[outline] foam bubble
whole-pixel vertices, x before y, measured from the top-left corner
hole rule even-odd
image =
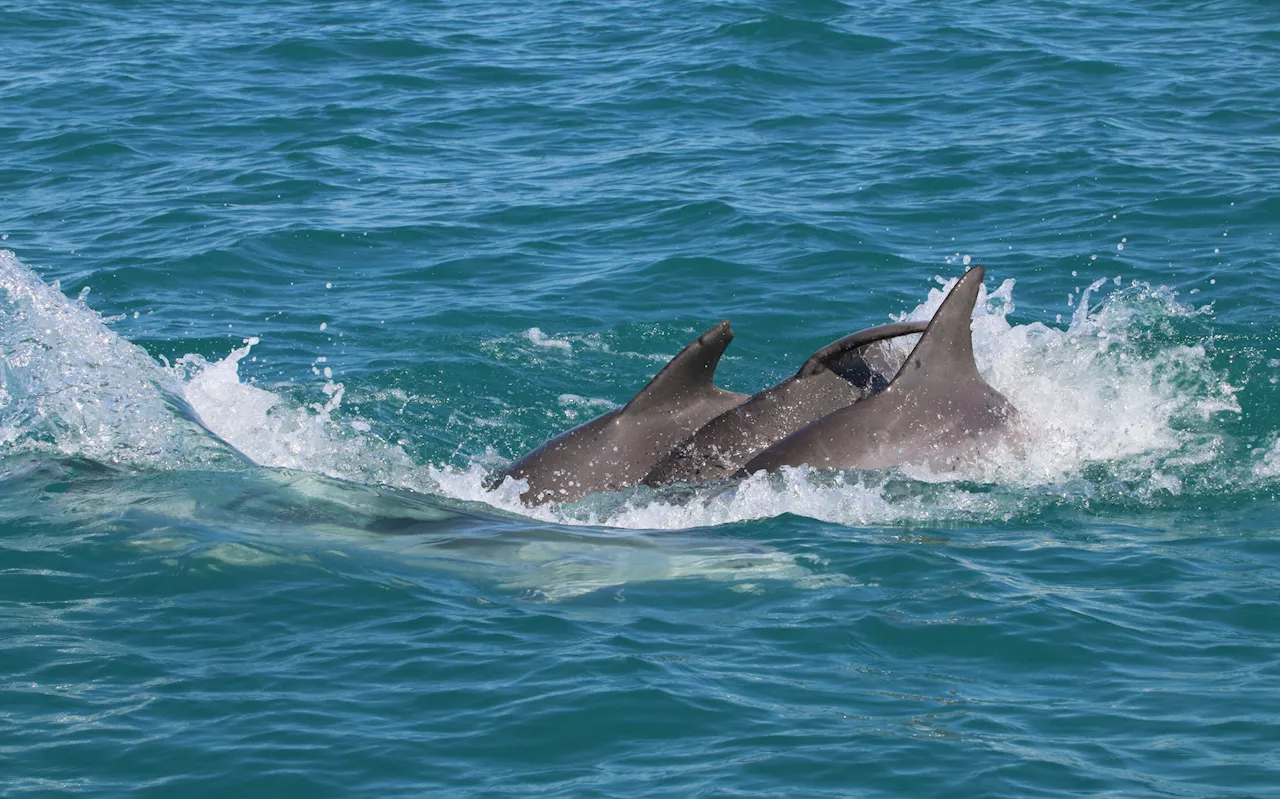
[[[1280,477],[1280,438],[1277,438],[1272,444],[1271,448],[1263,454],[1262,458],[1255,463],[1253,469],[1255,476],[1265,480],[1272,480]]]
[[[572,353],[572,345],[568,340],[552,338],[548,336],[539,327],[533,327],[528,329],[525,333],[527,340],[538,346],[551,349],[558,349],[568,353]]]

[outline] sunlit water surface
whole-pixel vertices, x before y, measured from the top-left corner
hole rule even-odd
[[[0,792],[6,795],[305,796],[1270,796],[1280,784],[1280,412],[1276,232],[1280,227],[1280,6],[1267,3],[890,3],[871,8],[806,0],[763,4],[281,4],[27,3],[0,16],[0,567]],[[724,317],[738,333],[717,375],[721,386],[750,393],[790,375],[816,348],[863,326],[928,317],[971,263],[988,269],[972,327],[979,370],[1020,409],[1026,452],[995,452],[965,473],[791,471],[693,487],[639,488],[562,505],[523,507],[518,483],[485,490],[485,475],[555,434],[624,402],[685,343]]]

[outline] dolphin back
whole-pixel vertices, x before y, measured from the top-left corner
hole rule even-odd
[[[815,420],[884,389],[898,367],[886,348],[872,346],[899,336],[923,333],[927,325],[919,321],[884,325],[863,330],[833,342],[814,353],[796,374],[720,415],[675,446],[642,480],[649,485],[662,485],[680,482],[690,483],[730,476],[761,451]]]
[[[951,470],[972,461],[991,445],[1011,438],[1016,411],[1006,398],[987,383],[977,370],[972,347],[971,318],[984,274],[982,266],[974,266],[956,284],[887,388],[874,396],[827,415],[784,438],[749,461],[740,474],[804,464],[819,468],[887,468],[907,463],[923,464],[939,470]]]
[[[724,390],[714,384],[715,369],[734,335],[729,321],[722,321],[685,347],[624,407],[617,408],[553,438],[487,480],[486,487],[495,488],[508,476],[528,481],[528,487],[521,500],[530,504],[575,501],[590,493],[619,490],[638,483],[655,463],[683,438],[728,409],[746,400],[748,396]]]

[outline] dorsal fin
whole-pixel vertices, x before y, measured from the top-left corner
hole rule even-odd
[[[675,401],[699,395],[727,393],[714,385],[714,375],[720,359],[734,336],[729,320],[725,320],[714,326],[684,348],[626,405],[623,412],[643,411]]]
[[[795,376],[799,378],[810,377],[829,368],[830,361],[850,351],[875,342],[900,336],[923,333],[928,325],[923,322],[901,322],[883,325],[859,331],[836,341],[815,352],[802,366]]]
[[[967,271],[954,286],[934,315],[923,335],[890,384],[890,389],[911,390],[927,381],[953,384],[982,379],[977,370],[973,354],[971,324],[973,311],[984,276],[984,267],[977,265]]]

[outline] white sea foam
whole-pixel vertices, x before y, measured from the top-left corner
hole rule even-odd
[[[1253,471],[1257,477],[1270,480],[1280,478],[1280,438],[1277,438],[1259,460],[1254,464]]]
[[[572,344],[568,340],[548,337],[539,327],[533,327],[528,329],[525,333],[526,338],[532,343],[540,347],[561,350],[567,353],[572,353]]]
[[[1148,353],[1134,337],[1142,335],[1144,321],[1194,315],[1204,311],[1181,304],[1170,290],[1137,284],[1113,293],[1100,303],[1091,303],[1092,296],[1107,280],[1099,279],[1082,293],[1068,329],[1062,330],[1037,323],[1012,326],[1007,317],[1014,309],[1012,280],[1006,280],[995,292],[979,294],[973,325],[975,359],[982,374],[1018,408],[1026,444],[1024,458],[999,451],[975,473],[960,475],[1000,484],[1027,486],[1060,483],[1073,477],[1087,464],[1121,460],[1142,454],[1171,453],[1179,449],[1213,446],[1219,438],[1188,433],[1183,422],[1192,415],[1204,419],[1221,412],[1239,413],[1235,390],[1213,373],[1203,345],[1167,345]],[[916,320],[931,318],[955,280],[930,293],[925,302],[902,318]],[[922,470],[908,470],[914,477],[929,478]]]
[[[1020,507],[1004,498],[947,486],[927,498],[901,493],[885,474],[854,478],[812,470],[807,467],[784,468],[780,474],[768,475],[761,473],[736,483],[723,483],[682,490],[654,490],[643,487],[623,494],[591,496],[571,505],[524,506],[519,499],[528,484],[511,478],[491,491],[481,485],[488,470],[475,464],[467,468],[432,468],[432,476],[440,491],[458,499],[485,503],[502,510],[553,523],[655,530],[676,530],[736,523],[791,514],[852,526],[869,526],[966,518],[990,519],[1011,516]]]
[[[590,418],[613,409],[617,407],[615,403],[607,399],[583,397],[575,394],[566,393],[558,396],[558,402],[564,410],[565,416],[570,420],[577,420],[581,417]]]
[[[182,380],[184,396],[210,430],[259,465],[313,472],[341,479],[403,487],[421,491],[432,489],[426,470],[414,463],[398,445],[384,440],[375,425],[357,416],[342,423],[333,418],[343,399],[344,385],[327,379],[321,388],[326,400],[301,407],[289,404],[280,395],[240,380],[238,366],[258,340],[250,339],[223,359],[212,363],[197,355],[184,356],[174,364],[172,372]]]
[[[238,458],[222,441],[257,464],[309,471],[349,480],[431,490],[427,470],[415,464],[398,446],[383,441],[377,428],[357,416],[340,423],[332,415],[342,402],[343,384],[327,380],[320,389],[325,401],[299,407],[278,394],[242,381],[237,370],[258,339],[249,339],[221,360],[210,362],[198,355],[186,355],[170,366],[161,365],[140,348],[115,334],[82,299],[68,300],[55,285],[48,285],[7,251],[0,251],[0,438],[0,454],[45,453],[144,468],[171,469],[239,464]]]
[[[604,354],[614,358],[624,358],[665,364],[678,352],[679,346],[667,352],[641,352],[630,350],[616,350],[608,337],[597,332],[585,333],[562,333],[552,337],[537,326],[515,335],[509,335],[481,341],[479,349],[502,360],[519,360],[531,363],[540,363],[544,355],[561,353],[567,355],[586,352]],[[690,341],[703,331],[685,330]],[[646,337],[656,334],[656,328],[641,332]],[[731,361],[733,356],[725,356]]]
[[[143,351],[106,327],[99,315],[85,304],[86,290],[74,301],[64,296],[57,284],[45,284],[10,252],[0,249],[0,454],[45,453],[148,468],[171,468],[226,459],[227,453],[192,423],[182,419],[182,384]]]

